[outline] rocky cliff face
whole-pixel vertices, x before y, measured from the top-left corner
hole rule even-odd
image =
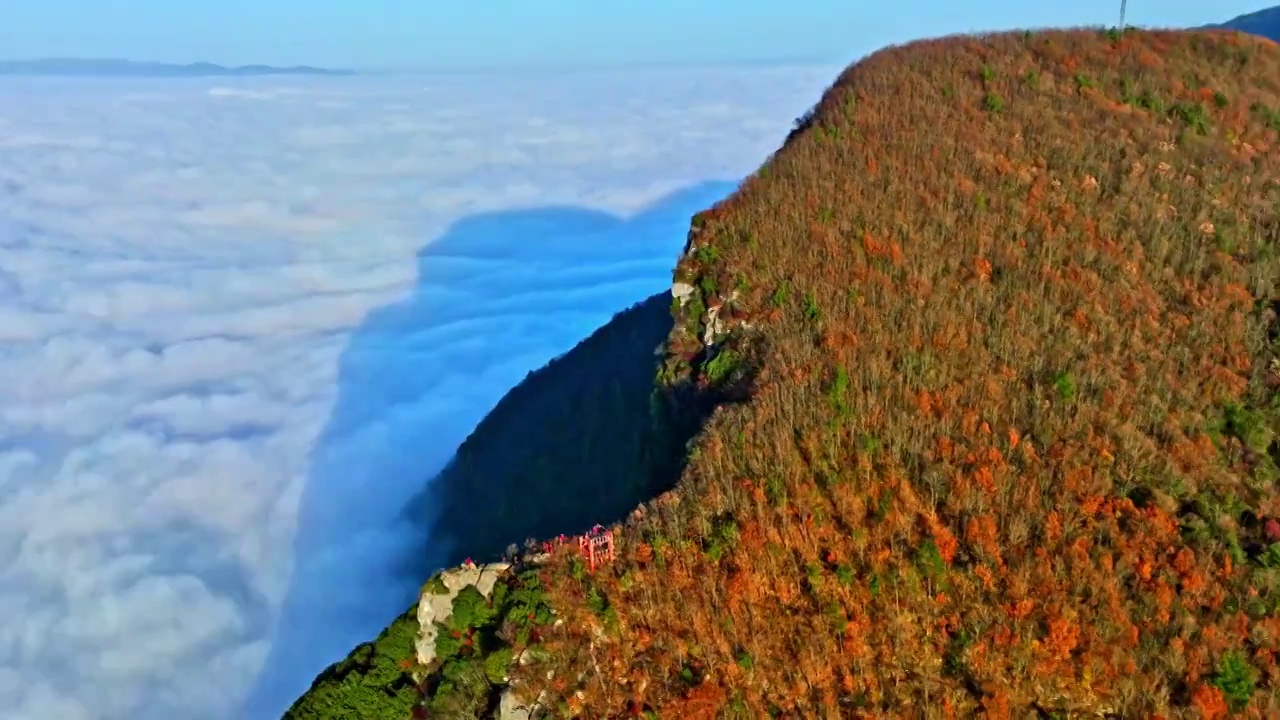
[[[453,604],[462,590],[468,587],[475,588],[483,598],[489,598],[496,583],[508,574],[511,564],[503,562],[477,566],[466,565],[441,572],[432,578],[422,592],[417,608],[416,617],[421,628],[415,646],[416,656],[420,665],[427,667],[432,665],[436,657],[436,642],[440,626],[448,622],[453,611]]]
[[[674,326],[662,349],[664,360],[657,379],[658,391],[667,401],[670,414],[700,426],[717,405],[745,398],[745,393],[753,380],[756,369],[745,363],[747,345],[761,340],[752,333],[751,315],[741,298],[750,281],[747,277],[726,275],[706,229],[708,222],[720,212],[717,205],[693,217],[684,250],[677,261],[671,293]],[[754,241],[748,236],[740,239],[750,243]]]
[[[458,596],[467,588],[472,588],[488,601],[498,583],[512,581],[512,563],[501,562],[481,565],[465,565],[440,572],[430,580],[421,595],[416,614],[420,630],[415,646],[418,663],[426,670],[419,677],[420,682],[431,671],[436,669],[437,641],[442,630],[447,631]],[[543,710],[537,701],[523,699],[516,688],[509,685],[509,679],[505,674],[498,679],[503,684],[497,709],[492,716],[498,720],[532,720]],[[526,656],[522,652],[515,660],[519,662]]]
[[[492,718],[496,720],[539,720],[550,713],[545,692],[529,692],[509,671],[539,658],[533,627],[560,628],[565,622],[541,599],[537,568],[552,558],[549,552],[523,554],[517,563],[501,562],[477,566],[469,564],[437,572],[424,587],[415,614],[420,629],[415,643],[417,666],[413,674],[423,693],[423,701],[414,717],[447,718]],[[466,680],[467,666],[483,666],[488,685],[479,701],[466,706]],[[547,673],[546,680],[553,680],[554,672]],[[460,644],[468,649],[463,653],[458,652]]]

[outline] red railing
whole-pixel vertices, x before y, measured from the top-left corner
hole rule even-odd
[[[542,547],[543,551],[548,554],[554,553],[557,548],[562,545],[567,544],[569,540],[568,536],[562,534],[551,540],[543,542]]]
[[[583,557],[587,560],[590,569],[593,573],[598,563],[605,561],[611,562],[615,560],[615,551],[614,536],[612,531],[600,525],[596,525],[585,534],[571,538],[563,535],[543,543],[543,550],[548,553],[552,553],[560,546],[575,540]]]
[[[615,558],[613,532],[597,524],[585,535],[579,537],[579,548],[588,560],[590,570],[594,572],[598,560],[607,560],[611,563]]]

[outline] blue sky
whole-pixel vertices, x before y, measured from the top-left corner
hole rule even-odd
[[[53,56],[123,57],[178,62],[202,60],[224,63],[310,64],[361,68],[635,64],[793,60],[848,61],[882,45],[926,36],[985,29],[1116,23],[1118,0],[1077,0],[1059,3],[1004,0],[882,0],[864,3],[857,0],[489,0],[482,2],[448,2],[440,0],[5,0],[0,45],[7,59]],[[1128,17],[1138,25],[1182,26],[1220,21],[1268,6],[1277,0],[1131,0]]]

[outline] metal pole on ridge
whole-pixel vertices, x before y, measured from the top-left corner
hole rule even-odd
[[[1122,33],[1125,28],[1125,19],[1127,0],[1121,0],[1120,10],[1119,29]]]

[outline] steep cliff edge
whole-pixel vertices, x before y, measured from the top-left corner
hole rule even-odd
[[[467,438],[448,467],[432,480],[407,511],[430,526],[433,546],[424,556],[440,558],[439,546],[448,546],[444,564],[452,569],[433,575],[424,587],[419,604],[402,615],[376,641],[358,646],[348,657],[326,670],[284,716],[290,720],[401,717],[414,705],[445,707],[473,708],[472,702],[506,704],[509,717],[520,717],[514,697],[491,692],[484,673],[473,674],[469,683],[444,685],[427,675],[445,664],[436,660],[436,620],[448,624],[458,591],[473,585],[486,599],[497,584],[504,599],[520,578],[506,563],[483,565],[489,572],[458,566],[467,558],[483,563],[503,557],[509,545],[584,531],[596,523],[622,519],[640,503],[673,487],[683,460],[683,445],[698,427],[698,413],[679,411],[654,388],[660,349],[673,327],[671,295],[664,291],[623,311],[564,355],[532,373],[504,397]],[[488,653],[510,645],[496,637],[506,609],[486,618],[495,625],[481,629]],[[472,623],[474,613],[464,610],[453,622]]]
[[[432,545],[449,547],[445,565],[455,565],[469,557],[478,563],[498,559],[510,544],[582,532],[595,524],[619,521],[638,504],[674,486],[685,442],[696,428],[696,420],[672,428],[655,393],[654,378],[659,359],[656,354],[672,329],[671,296],[662,292],[622,312],[561,357],[533,373],[510,391],[469,435],[447,467],[425,487],[412,512],[428,524]]]
[[[1280,714],[1280,358],[1280,46],[1233,32],[1081,31],[994,34],[918,42],[877,52],[844,72],[779,151],[728,200],[695,217],[670,298],[673,317],[648,417],[692,436],[686,450],[649,466],[680,475],[676,485],[614,528],[619,557],[590,571],[572,544],[506,571],[489,593],[458,591],[427,666],[414,669],[432,718],[490,717],[507,700],[551,717],[788,718],[888,716],[1221,717],[1233,710],[1257,717]]]

